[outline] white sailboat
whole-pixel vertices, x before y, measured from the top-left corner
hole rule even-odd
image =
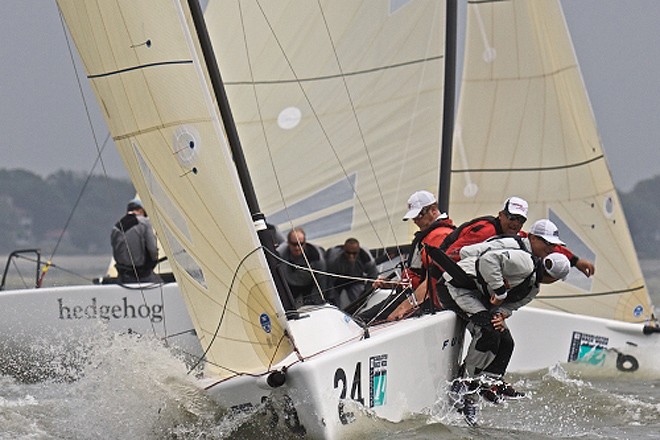
[[[41,287],[45,264],[58,264],[50,262],[45,263],[36,249],[15,252],[16,258],[29,257],[31,266],[17,264],[17,268],[28,270],[35,275],[34,287],[0,291],[0,307],[2,314],[0,321],[0,374],[13,376],[22,380],[34,381],[45,380],[53,377],[64,378],[76,377],[87,363],[86,355],[93,346],[101,344],[104,337],[116,333],[139,335],[156,338],[190,362],[195,362],[203,353],[190,318],[176,283],[156,284],[103,284],[57,285],[50,287]],[[9,256],[3,277],[3,288],[8,275],[14,274],[9,269],[13,256]]]
[[[574,269],[566,282],[545,286],[535,301],[514,314],[509,325],[517,339],[509,371],[531,371],[561,363],[596,366],[602,370],[613,368],[623,371],[657,368],[660,339],[653,309],[621,206],[609,172],[590,105],[559,1],[468,2],[463,74],[454,144],[450,212],[456,222],[499,211],[505,198],[514,194],[529,200],[529,221],[548,217],[558,225],[561,237],[576,254],[596,263],[595,276],[588,278]]]
[[[290,430],[324,438],[359,433],[357,401],[380,417],[395,421],[433,406],[457,366],[462,334],[453,313],[442,313],[365,329],[334,307],[324,306],[288,314],[268,269],[269,253],[262,251],[252,216],[253,200],[246,198],[228,146],[233,135],[223,124],[213,84],[186,1],[161,0],[157,8],[138,2],[80,2],[58,1],[124,160],[163,240],[181,287],[170,284],[147,301],[167,300],[166,311],[184,333],[192,321],[207,356],[206,383],[209,393],[225,406],[238,410],[281,404]],[[255,2],[211,1],[204,13],[261,209],[282,230],[303,225],[311,241],[329,247],[354,234],[368,247],[379,248],[410,242],[409,225],[399,221],[402,200],[418,188],[433,190],[437,186],[444,74],[444,2],[401,1]],[[597,264],[596,276],[588,279],[576,273],[557,290],[544,290],[536,302],[513,315],[510,325],[517,343],[509,371],[528,371],[577,360],[630,371],[654,365],[640,353],[657,351],[658,335],[652,332],[652,308],[601,149],[589,104],[558,2],[470,2],[464,72],[452,170],[451,216],[458,221],[497,211],[507,195],[516,194],[530,201],[530,219],[548,217],[557,223],[571,250]],[[83,302],[74,306],[84,311],[98,291],[84,287]],[[94,286],[107,289],[108,297],[124,300],[116,286]],[[24,299],[15,316],[24,316],[34,300]],[[131,324],[122,317],[112,322],[120,329]],[[16,332],[22,324],[15,320],[9,328]]]
[[[365,246],[382,248],[410,241],[411,227],[400,220],[401,203],[412,191],[437,185],[444,70],[445,2],[408,1],[326,1],[210,2],[205,15],[216,52],[212,53],[197,1],[162,0],[157,2],[59,0],[59,4],[116,143],[166,251],[206,357],[206,390],[226,407],[238,411],[283,404],[285,417],[280,419],[293,433],[332,438],[355,435],[365,429],[359,422],[359,408],[392,421],[431,409],[458,368],[463,328],[452,312],[442,312],[396,323],[365,327],[331,305],[310,306],[296,311],[269,266],[278,263],[272,255],[259,202],[274,224],[305,227],[309,240],[329,247],[354,234]],[[221,62],[223,84],[214,64],[215,53]]]

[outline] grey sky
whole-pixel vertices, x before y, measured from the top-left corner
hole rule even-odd
[[[0,16],[0,118],[0,168],[25,168],[43,176],[60,169],[89,171],[95,162],[95,143],[81,98],[63,30],[54,0],[3,0],[3,12]],[[626,192],[640,180],[660,174],[660,124],[657,119],[660,103],[660,34],[657,30],[657,22],[660,18],[660,0],[563,0],[562,3],[616,186]],[[82,78],[99,147],[107,137],[107,130],[86,81]],[[104,151],[104,164],[109,176],[127,177],[112,143]]]

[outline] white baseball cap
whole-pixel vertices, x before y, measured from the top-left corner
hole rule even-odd
[[[559,235],[559,231],[557,227],[553,222],[548,219],[542,219],[535,222],[531,227],[528,233],[540,237],[549,243],[553,244],[562,245],[566,244],[560,240]]]
[[[520,215],[527,219],[528,213],[528,203],[524,199],[517,197],[510,197],[504,202],[503,210],[511,214]]]
[[[411,219],[413,219],[418,216],[420,212],[424,207],[429,206],[437,202],[436,198],[430,191],[421,190],[417,191],[410,196],[407,203],[408,210],[402,219],[405,221]]]
[[[564,280],[568,276],[570,269],[570,263],[567,257],[560,253],[555,252],[550,254],[543,259],[543,264],[545,272],[553,278],[557,280]]]

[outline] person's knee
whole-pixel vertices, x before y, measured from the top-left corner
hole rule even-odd
[[[499,332],[500,334],[500,342],[499,344],[500,350],[506,350],[509,352],[513,352],[515,344],[515,343],[509,330],[508,329],[503,332]]]

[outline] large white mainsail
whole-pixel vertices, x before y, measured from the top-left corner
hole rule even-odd
[[[350,0],[276,0],[243,2],[218,0],[209,2],[205,15],[245,153],[262,207],[269,220],[285,233],[293,226],[302,226],[311,241],[327,247],[341,243],[352,235],[367,247],[376,248],[409,242],[414,226],[400,220],[408,195],[418,189],[437,190],[443,95],[445,2],[376,0],[361,2]]]
[[[62,0],[58,3],[75,42],[114,139],[136,187],[154,221],[154,225],[166,250],[203,346],[208,349],[207,368],[222,378],[238,372],[262,372],[293,351],[285,333],[286,321],[244,199],[215,101],[210,92],[210,82],[186,2],[169,0],[143,2],[130,0],[87,2]]]
[[[631,322],[644,322],[651,317],[653,310],[630,236],[626,221],[603,154],[595,122],[559,2],[554,0],[533,1],[515,0],[502,2],[469,2],[465,57],[452,167],[451,214],[455,221],[463,221],[481,215],[498,213],[506,196],[517,195],[530,201],[530,220],[549,217],[558,224],[562,238],[577,255],[596,262],[596,275],[589,280],[575,270],[567,281],[543,289],[534,306]]]

